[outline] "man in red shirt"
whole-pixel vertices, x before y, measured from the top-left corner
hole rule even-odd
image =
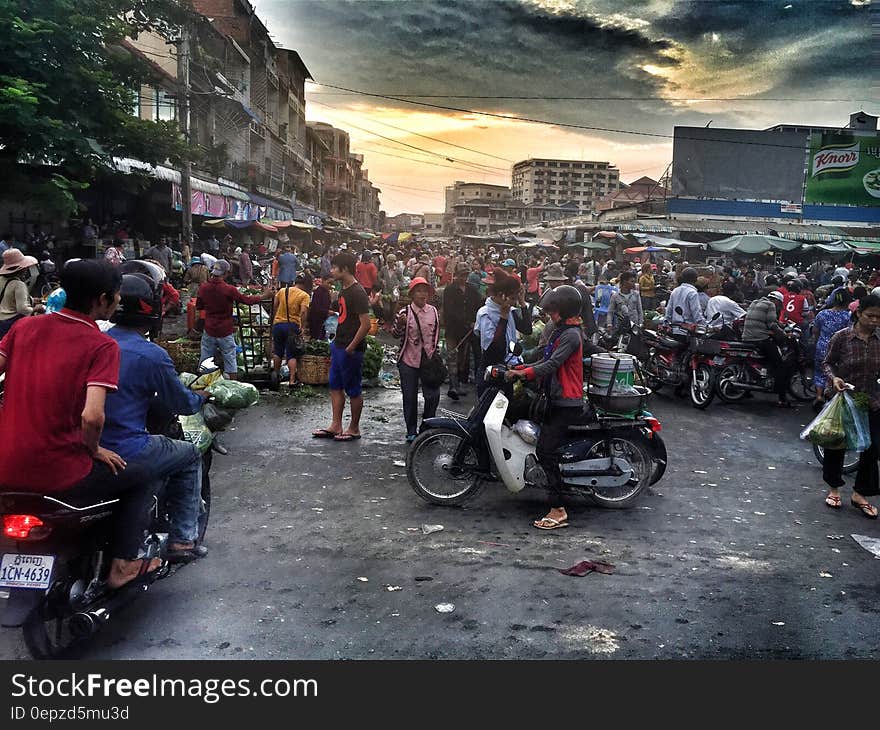
[[[215,355],[216,351],[220,350],[223,360],[224,371],[230,379],[237,379],[236,343],[233,336],[234,326],[232,315],[233,301],[250,305],[259,304],[262,299],[271,297],[273,291],[268,286],[261,294],[250,296],[244,295],[235,287],[226,283],[224,279],[230,268],[228,262],[219,260],[212,265],[210,279],[199,287],[196,305],[197,309],[205,312],[204,330],[201,341],[201,360],[203,361]]]
[[[447,266],[448,262],[446,249],[442,249],[440,254],[439,254],[433,258],[432,262],[434,269],[436,280],[438,282],[438,286],[444,286],[449,283],[447,280]]]
[[[60,278],[67,297],[65,309],[50,315],[22,319],[0,342],[0,372],[6,373],[4,401],[0,417],[0,490],[51,494],[55,498],[83,505],[120,498],[111,539],[112,561],[106,584],[114,589],[134,579],[139,573],[157,569],[162,561],[136,559],[149,518],[149,508],[152,498],[148,469],[128,466],[119,455],[98,445],[104,422],[104,405],[107,392],[117,390],[120,355],[117,343],[98,329],[95,319],[108,320],[118,305],[121,276],[118,270],[106,261],[80,260],[66,264]]]

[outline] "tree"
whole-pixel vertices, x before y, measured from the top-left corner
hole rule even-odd
[[[58,212],[72,213],[77,207],[72,194],[92,181],[99,166],[108,166],[111,157],[132,157],[151,163],[178,162],[191,151],[173,122],[155,122],[138,119],[132,112],[141,84],[155,83],[155,72],[146,61],[122,47],[123,40],[150,29],[171,40],[191,13],[184,0],[0,0],[0,198],[41,204]]]

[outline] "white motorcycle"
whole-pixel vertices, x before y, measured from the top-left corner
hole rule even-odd
[[[487,388],[468,416],[452,413],[425,420],[407,455],[407,476],[413,489],[424,501],[439,505],[460,505],[475,497],[486,481],[501,481],[510,492],[517,493],[527,487],[546,487],[546,475],[537,460],[536,449],[539,425],[528,419],[511,420],[511,402],[505,392],[505,366],[491,366],[486,369]],[[632,506],[644,489],[659,480],[666,468],[666,450],[660,435],[661,423],[645,410],[633,418],[613,415],[585,407],[583,423],[570,427],[570,438],[556,451],[564,487],[591,498],[599,505],[611,508],[626,508]]]

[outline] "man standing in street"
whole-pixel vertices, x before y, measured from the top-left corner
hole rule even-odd
[[[230,268],[228,262],[219,259],[211,268],[211,278],[199,287],[196,306],[198,310],[205,312],[204,330],[201,341],[201,361],[214,356],[218,348],[222,354],[224,371],[230,379],[237,379],[236,343],[233,336],[234,326],[232,316],[233,303],[238,302],[250,305],[259,304],[262,299],[270,297],[273,292],[268,287],[260,294],[252,296],[244,296],[237,288],[226,283],[224,279]]]
[[[371,324],[369,314],[370,307],[367,293],[354,277],[357,261],[354,255],[343,251],[332,259],[331,276],[343,286],[338,298],[339,319],[337,331],[331,346],[331,362],[329,376],[329,385],[332,409],[332,420],[330,426],[313,432],[313,437],[332,439],[341,442],[360,440],[359,422],[363,406],[362,385],[362,369],[367,337]],[[342,430],[342,420],[346,396],[350,399],[351,417],[348,429]]]
[[[666,321],[671,324],[705,324],[706,320],[699,301],[699,294],[695,285],[698,277],[696,269],[689,267],[682,271],[679,278],[680,283],[670,294],[665,314]],[[681,313],[677,312],[676,309],[681,309]]]
[[[284,246],[284,251],[278,259],[278,279],[280,287],[292,287],[295,283],[298,266],[298,260],[290,245]]]
[[[459,400],[460,378],[467,378],[469,369],[471,336],[477,313],[482,303],[478,290],[468,284],[469,266],[462,261],[455,268],[453,281],[444,289],[442,310],[447,352],[447,364],[450,385],[447,394],[453,400]]]
[[[612,295],[607,316],[608,327],[611,332],[616,334],[622,329],[627,330],[634,325],[641,327],[644,321],[641,297],[634,287],[634,274],[630,271],[625,271],[620,274],[618,281],[619,291]]]
[[[167,241],[164,236],[160,238],[158,245],[149,248],[144,255],[144,259],[149,259],[155,261],[161,265],[170,278],[172,271],[172,254],[171,250],[167,245]]]

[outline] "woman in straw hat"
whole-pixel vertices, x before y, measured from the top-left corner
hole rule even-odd
[[[33,306],[26,281],[32,273],[31,268],[38,265],[37,258],[26,256],[17,248],[10,248],[3,252],[3,264],[0,270],[0,337],[6,334],[15,322],[23,317],[44,311],[42,305]]]

